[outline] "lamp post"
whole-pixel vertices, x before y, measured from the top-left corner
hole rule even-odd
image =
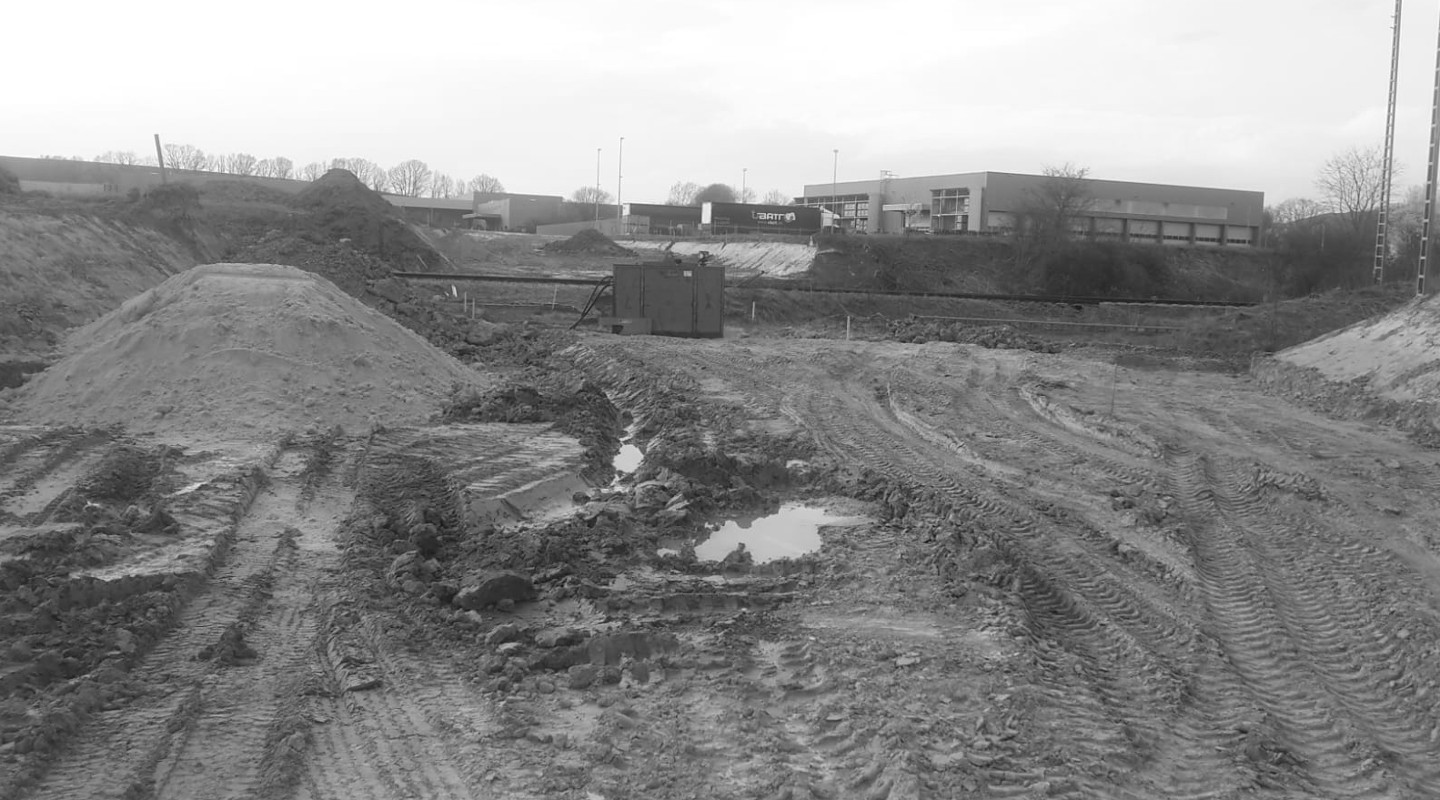
[[[619,150],[617,162],[617,234],[619,231],[619,224],[623,223],[623,195],[622,191],[623,181],[623,146],[624,138],[622,135],[619,139]]]
[[[601,156],[602,148],[597,148],[597,155],[596,178],[594,200],[594,226],[598,230],[600,194],[601,188]]]
[[[742,189],[739,199],[741,203],[747,202],[746,197],[746,183],[748,168],[742,168]]]
[[[833,150],[834,155],[834,159],[832,167],[832,203],[834,206],[836,228],[841,227],[840,210],[840,205],[838,201],[838,148]]]

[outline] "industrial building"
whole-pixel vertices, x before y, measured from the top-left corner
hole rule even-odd
[[[796,204],[836,211],[842,229],[868,233],[990,234],[1011,231],[1042,194],[1047,176],[996,172],[976,172],[908,178],[884,177],[875,180],[809,184]],[[1138,243],[1250,246],[1259,244],[1264,206],[1264,192],[1103,180],[1082,179],[1087,200],[1072,222],[1077,234]]]

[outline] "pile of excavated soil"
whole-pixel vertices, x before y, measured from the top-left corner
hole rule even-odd
[[[543,249],[548,253],[597,255],[621,257],[634,256],[634,252],[619,245],[595,229],[585,229],[565,240],[547,244]]]
[[[354,299],[327,280],[300,269],[266,264],[214,264],[196,267],[170,279],[68,336],[64,358],[17,390],[15,406],[22,420],[53,424],[122,425],[132,431],[210,438],[263,435],[338,425],[350,432],[362,432],[375,423],[389,425],[422,422],[436,413],[456,383],[483,388],[489,382],[419,336]]]
[[[1391,312],[1349,326],[1277,353],[1274,357],[1254,360],[1250,372],[1264,390],[1286,398],[1300,405],[1343,418],[1365,419],[1408,431],[1413,440],[1425,447],[1440,448],[1440,299],[1433,297],[1414,300]]]
[[[892,321],[889,326],[888,337],[896,341],[912,343],[922,343],[934,341],[973,344],[992,349],[1021,349],[1047,353],[1059,352],[1061,348],[1056,344],[1017,330],[1009,325],[996,325],[978,326],[938,320],[907,319]]]
[[[1415,299],[1390,313],[1357,323],[1278,353],[1276,358],[1293,366],[1315,368],[1330,381],[1347,382],[1363,379],[1371,391],[1389,400],[1440,402],[1440,296]]]

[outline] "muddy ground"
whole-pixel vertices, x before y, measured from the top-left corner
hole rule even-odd
[[[551,334],[503,360],[512,365],[503,388],[454,399],[444,422],[359,436],[338,430],[203,450],[106,431],[0,428],[0,681],[0,798],[491,798],[1424,797],[1440,796],[1440,576],[1436,456],[1389,430],[1322,417],[1261,394],[1248,378],[1155,366],[1133,369],[1081,355],[941,342],[919,344],[785,338],[708,341]],[[797,500],[848,518],[822,530],[818,551],[780,561],[695,559],[708,523],[769,512]],[[633,473],[610,469],[622,437],[645,456]]]

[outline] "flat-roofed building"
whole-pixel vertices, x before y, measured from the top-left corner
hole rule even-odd
[[[1013,230],[1029,208],[1041,203],[1048,176],[997,172],[978,172],[907,178],[891,177],[874,180],[808,184],[796,204],[836,211],[842,228],[870,233],[992,234]],[[1254,246],[1259,243],[1264,207],[1264,192],[1080,178],[1086,200],[1071,221],[1077,235],[1126,241],[1173,244]]]

